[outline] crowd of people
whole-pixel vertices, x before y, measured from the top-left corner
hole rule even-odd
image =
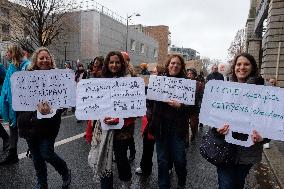
[[[217,65],[212,65],[212,73],[208,75],[206,80],[193,68],[186,69],[185,61],[182,56],[176,54],[170,56],[163,66],[157,65],[152,72],[148,71],[146,63],[141,64],[141,75],[153,75],[196,80],[196,92],[195,105],[187,105],[173,99],[166,102],[150,100],[146,101],[147,113],[142,119],[143,153],[140,162],[140,166],[136,168],[135,173],[148,177],[152,172],[154,146],[156,145],[158,172],[158,185],[160,189],[171,189],[170,175],[174,167],[177,176],[179,189],[186,188],[187,168],[186,150],[190,141],[194,142],[197,136],[198,128],[203,126],[199,122],[199,116],[205,83],[210,80],[224,80],[223,75],[219,73]],[[26,140],[33,162],[36,174],[36,189],[48,189],[46,162],[52,165],[62,178],[62,188],[69,188],[71,181],[71,171],[66,162],[54,152],[54,143],[60,128],[61,120],[61,114],[67,111],[67,109],[58,109],[52,118],[37,119],[36,112],[15,112],[12,108],[12,101],[10,76],[17,71],[51,70],[56,68],[54,58],[48,49],[44,47],[37,48],[31,58],[26,57],[23,49],[18,45],[13,45],[7,49],[6,57],[9,63],[9,68],[0,65],[0,80],[2,85],[0,103],[0,110],[3,121],[9,124],[9,136],[2,125],[0,125],[0,136],[3,140],[3,151],[8,151],[7,157],[0,162],[0,166],[13,164],[18,162],[17,147],[18,135]],[[124,123],[122,129],[114,130],[102,130],[100,126],[101,122],[97,120],[91,120],[87,121],[86,138],[87,142],[93,144],[88,158],[90,166],[94,169],[95,177],[99,179],[102,189],[114,189],[112,163],[116,164],[119,178],[123,183],[123,188],[131,188],[131,181],[132,175],[130,162],[134,160],[136,155],[134,136],[134,131],[137,117],[124,118]],[[270,141],[261,137],[257,130],[250,134],[254,145],[250,147],[237,146],[235,150],[236,161],[231,165],[217,166],[218,182],[220,189],[239,189],[244,187],[245,179],[252,166],[261,160],[263,145]],[[98,56],[90,63],[87,71],[82,63],[77,63],[74,79],[78,83],[81,79],[94,78],[108,78],[137,77],[127,52],[111,51],[104,57]],[[264,81],[260,79],[258,68],[255,59],[249,54],[244,53],[237,55],[232,65],[231,81],[234,82],[264,85]],[[211,128],[214,137],[224,139],[231,126],[225,123],[221,128]],[[46,102],[39,102],[37,111],[44,115],[51,113],[52,107]],[[121,120],[115,117],[104,117],[103,123],[109,125],[118,124]],[[266,84],[276,86],[276,78],[270,78]],[[66,62],[65,69],[72,69],[70,64]],[[130,157],[126,155],[130,149]],[[192,132],[189,137],[189,128]],[[237,133],[240,137],[244,134]]]

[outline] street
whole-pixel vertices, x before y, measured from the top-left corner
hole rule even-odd
[[[86,143],[83,137],[86,126],[86,122],[77,123],[74,115],[69,115],[62,118],[61,128],[56,141],[55,151],[65,160],[72,171],[72,178],[71,189],[83,188],[82,189],[100,188],[100,184],[93,181],[93,173],[87,162],[87,158],[90,147],[90,145]],[[202,158],[199,153],[199,143],[201,135],[209,128],[205,127],[200,130],[197,142],[191,143],[187,151],[187,168],[188,172],[187,181],[187,188],[191,188],[195,189],[200,188],[217,188],[217,176],[215,167]],[[34,187],[35,183],[35,171],[31,159],[26,157],[25,154],[27,147],[26,142],[22,139],[20,139],[18,145],[18,152],[20,159],[19,163],[14,165],[0,167],[0,189],[29,189]],[[136,150],[137,152],[135,161],[131,163],[133,176],[132,179],[132,188],[137,189],[153,189],[158,188],[157,181],[157,173],[156,152],[153,159],[154,165],[152,174],[149,178],[144,178],[134,173],[135,169],[139,166],[142,151],[142,138],[140,134],[140,119],[138,119],[135,134]],[[276,180],[271,171],[264,157],[264,160],[261,164],[254,167],[251,171],[247,179],[246,188],[273,189],[281,188],[277,184]],[[54,189],[61,188],[61,176],[56,172],[52,166],[48,165],[48,178],[49,188]],[[121,184],[118,178],[115,163],[113,163],[114,167],[114,184],[115,188],[119,188]],[[172,175],[172,187],[176,188],[176,177],[174,172]],[[1,140],[0,145],[2,148],[2,142]]]

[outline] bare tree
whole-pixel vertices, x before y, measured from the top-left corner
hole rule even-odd
[[[13,36],[12,41],[16,42],[32,50],[40,46],[48,46],[62,34],[64,33],[64,28],[66,31],[65,21],[67,16],[70,11],[74,10],[76,5],[70,0],[10,0],[10,10],[16,14],[11,18],[11,20],[17,28],[16,28]]]
[[[245,51],[246,41],[246,37],[245,30],[244,28],[239,30],[238,30],[233,41],[232,41],[230,46],[228,50],[228,56],[229,60],[233,59],[235,56],[236,55],[240,53]]]

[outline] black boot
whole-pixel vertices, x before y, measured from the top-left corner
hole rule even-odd
[[[9,149],[9,151],[8,155],[4,160],[0,162],[0,166],[3,165],[9,165],[17,163],[19,161],[17,153],[17,149],[13,148],[14,149]]]

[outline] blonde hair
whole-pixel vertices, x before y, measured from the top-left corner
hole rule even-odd
[[[23,52],[22,48],[18,45],[14,44],[9,46],[7,51],[11,53],[11,60],[15,67],[19,68],[20,65],[24,55]]]
[[[32,60],[31,58],[32,61],[28,69],[30,71],[34,70],[38,70],[39,69],[36,64],[37,62],[38,54],[43,51],[46,51],[49,55],[51,59],[52,68],[54,68],[52,69],[56,68],[56,66],[55,61],[53,56],[50,52],[48,48],[44,47],[38,47],[40,48],[36,49],[32,56]]]

